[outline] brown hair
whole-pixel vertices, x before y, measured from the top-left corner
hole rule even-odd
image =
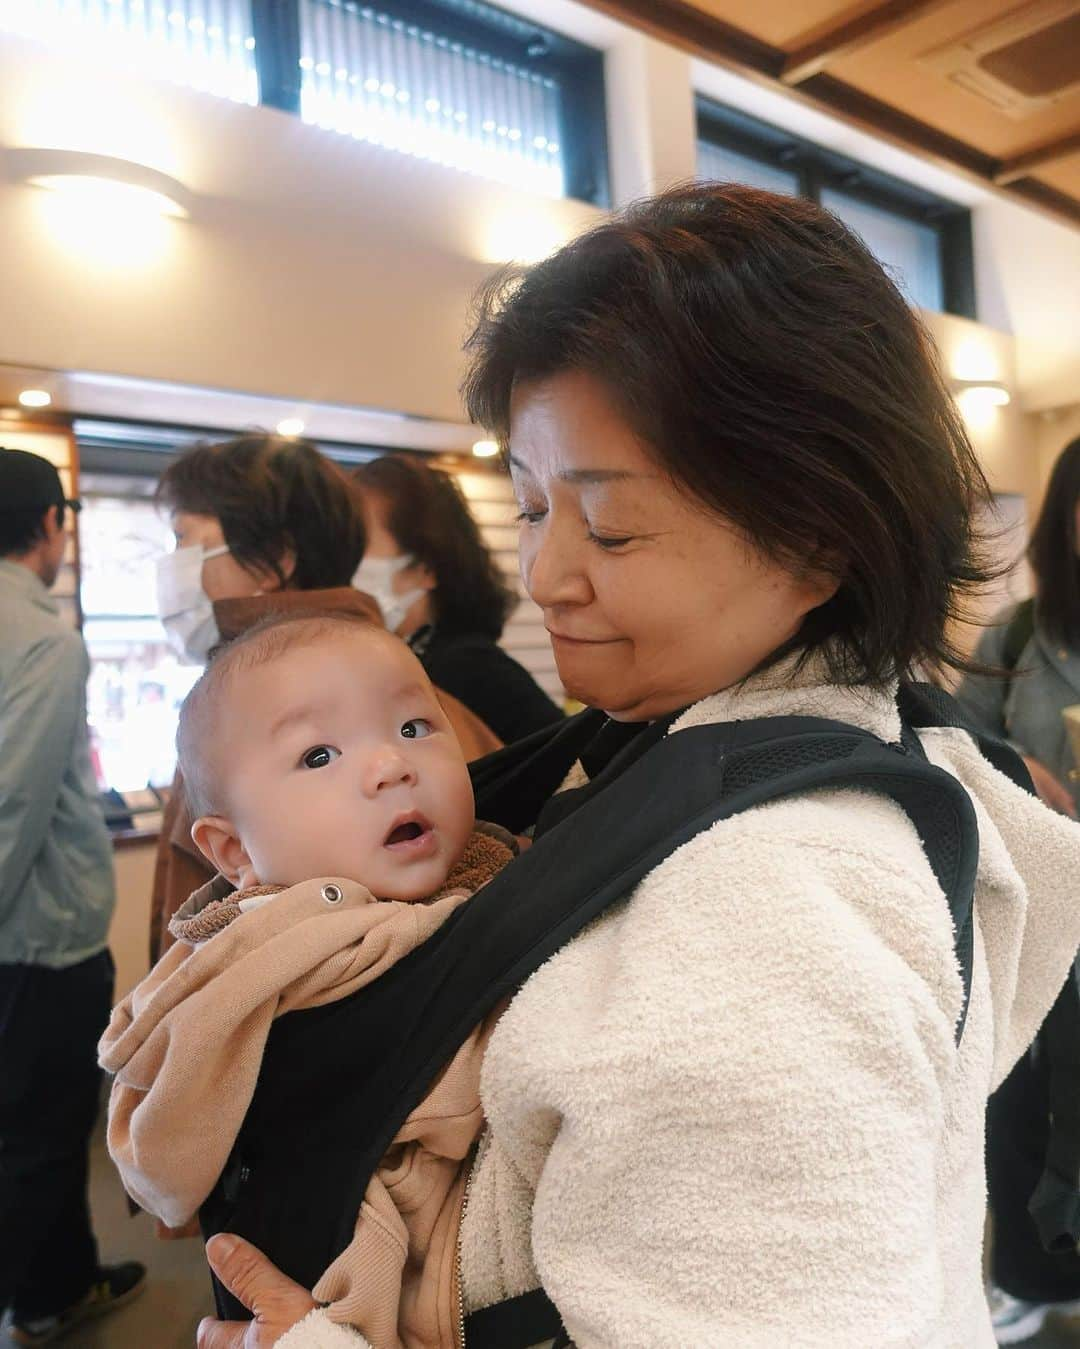
[[[273,615],[253,625],[235,639],[216,648],[204,672],[189,691],[180,708],[176,739],[177,759],[183,782],[188,809],[193,820],[223,810],[217,762],[210,750],[216,741],[225,692],[236,676],[269,663],[297,647],[320,639],[360,633],[387,636],[384,627],[357,613],[329,610]]]
[[[661,466],[704,505],[733,523],[761,550],[797,570],[812,564],[837,576],[839,591],[805,619],[798,644],[823,650],[836,682],[881,684],[918,666],[966,665],[948,630],[962,594],[990,578],[972,523],[973,507],[989,500],[989,489],[937,366],[931,341],[911,308],[862,242],[835,217],[811,202],[734,185],[681,187],[631,207],[528,270],[503,272],[482,291],[468,348],[473,362],[462,387],[469,415],[508,443],[511,393],[517,383],[578,369],[599,379]]]
[[[388,505],[388,528],[401,550],[429,568],[437,580],[432,596],[434,622],[442,633],[479,633],[497,641],[518,598],[517,592],[498,568],[454,478],[405,455],[385,455],[358,468],[353,476],[361,491],[368,490],[381,496]]]
[[[166,509],[214,516],[220,521],[226,544],[239,562],[261,565],[276,574],[282,587],[309,591],[349,585],[367,544],[359,503],[346,475],[310,442],[259,433],[243,435],[224,442],[198,444],[169,465],[157,486],[156,501]],[[289,551],[295,555],[295,570],[286,578],[280,562]]]
[[[1029,557],[1037,579],[1037,607],[1039,622],[1051,640],[1080,651],[1080,558],[1078,554],[1077,507],[1080,502],[1080,438],[1076,438],[1064,448],[1055,463],[1029,547]]]

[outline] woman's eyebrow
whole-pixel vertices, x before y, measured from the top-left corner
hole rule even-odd
[[[558,480],[573,484],[592,485],[602,483],[651,477],[655,475],[616,469],[567,469],[555,475]],[[532,476],[531,470],[520,460],[511,455],[509,459],[510,465],[528,476]]]

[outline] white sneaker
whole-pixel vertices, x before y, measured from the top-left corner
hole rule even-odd
[[[1080,1300],[1056,1302],[1031,1302],[1018,1299],[996,1286],[991,1286],[987,1293],[995,1339],[998,1345],[1008,1345],[1020,1343],[1031,1338],[1040,1330],[1051,1313],[1070,1315],[1080,1313]]]

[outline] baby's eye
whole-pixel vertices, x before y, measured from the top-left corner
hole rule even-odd
[[[409,719],[401,726],[400,733],[403,738],[425,738],[434,733],[434,728],[431,722],[423,718]]]
[[[331,762],[340,757],[340,750],[329,746],[321,745],[310,748],[303,754],[301,762],[304,767],[310,769],[316,769],[328,766]]]

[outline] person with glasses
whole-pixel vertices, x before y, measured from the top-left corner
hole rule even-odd
[[[111,845],[90,760],[85,691],[89,662],[82,636],[66,622],[48,592],[60,572],[65,548],[64,516],[80,504],[66,499],[57,469],[40,455],[0,448],[0,1066],[0,1309],[8,1309],[8,1335],[19,1345],[45,1344],[84,1320],[131,1301],[144,1287],[146,1269],[135,1261],[103,1266],[99,1261],[87,1199],[88,1149],[100,1099],[96,1044],[109,1019],[115,974],[106,938],[115,900]]]

